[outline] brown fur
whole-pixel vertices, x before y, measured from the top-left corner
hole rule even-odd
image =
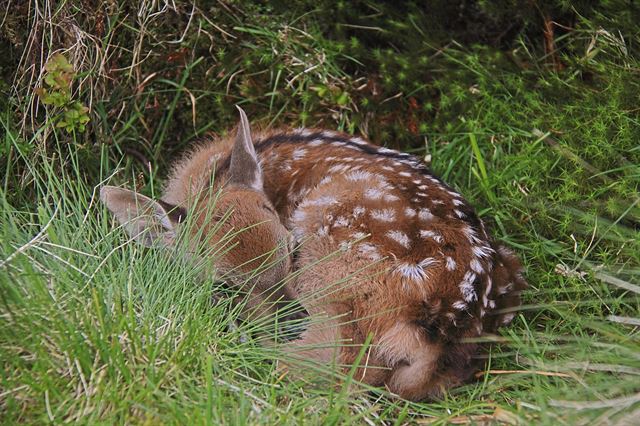
[[[512,312],[520,303],[519,294],[526,286],[518,259],[509,251],[493,242],[471,207],[457,193],[434,177],[414,157],[374,146],[360,139],[337,133],[318,130],[297,130],[260,133],[254,141],[261,168],[264,193],[254,196],[238,192],[223,201],[235,206],[238,213],[235,226],[242,226],[270,216],[259,214],[261,201],[265,197],[299,244],[295,266],[300,273],[288,291],[303,304],[312,318],[325,319],[314,323],[299,338],[284,349],[291,357],[323,364],[353,365],[369,335],[372,344],[357,371],[357,378],[372,385],[383,386],[404,398],[418,400],[440,395],[444,389],[462,383],[472,375],[479,346],[463,340],[494,332],[513,318]],[[191,212],[201,210],[188,194],[198,194],[207,190],[214,176],[214,186],[223,185],[232,175],[231,140],[226,139],[200,147],[177,166],[168,182],[164,199]],[[273,246],[272,230],[268,227],[251,233],[250,246],[242,246],[225,260],[231,265],[255,266],[248,257]]]
[[[101,191],[101,199],[118,219],[133,238],[145,245],[168,247],[173,246],[183,227],[171,210],[184,211],[190,217],[187,240],[192,252],[201,255],[199,249],[204,248],[207,257],[206,249],[216,250],[215,267],[229,285],[246,292],[248,296],[243,314],[245,318],[264,317],[275,313],[278,306],[288,303],[291,299],[284,287],[284,281],[291,268],[289,252],[289,234],[280,221],[278,216],[262,188],[262,174],[249,132],[249,124],[243,112],[236,140],[229,139],[215,146],[205,146],[178,164],[168,182],[161,201],[155,201],[129,190],[104,186]],[[227,177],[213,181],[212,175],[217,159],[223,157],[234,160]]]

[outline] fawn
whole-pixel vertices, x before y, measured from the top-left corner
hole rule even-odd
[[[282,284],[291,269],[290,250],[291,241],[290,234],[281,223],[271,203],[265,194],[258,159],[249,132],[249,123],[243,111],[235,145],[230,139],[205,155],[196,153],[176,166],[161,199],[156,201],[130,190],[109,186],[101,187],[100,198],[133,239],[145,246],[175,247],[188,214],[191,223],[187,227],[191,235],[185,236],[192,254],[198,253],[198,246],[217,248],[215,267],[227,284],[233,288],[247,290],[248,297],[242,313],[243,318],[270,318],[280,308],[292,301]],[[224,178],[213,180],[211,174],[217,161],[225,159],[227,168]]]
[[[179,225],[167,209],[186,211],[202,227],[212,226],[199,213],[210,200],[192,201],[195,195],[208,192],[211,179],[226,189],[225,204],[236,208],[226,226],[233,227],[261,222],[261,228],[239,235],[240,245],[218,266],[231,268],[264,253],[278,254],[276,268],[258,283],[250,282],[255,308],[259,302],[298,299],[312,318],[324,318],[310,323],[299,339],[284,345],[289,357],[352,368],[358,358],[363,359],[356,367],[356,379],[375,386],[384,386],[404,399],[419,400],[439,396],[443,390],[468,380],[477,367],[477,354],[481,347],[472,340],[510,323],[520,302],[520,292],[527,287],[522,267],[514,253],[493,241],[475,212],[461,196],[430,173],[424,164],[411,155],[373,145],[362,139],[330,131],[303,129],[259,133],[252,141],[246,116],[240,109],[241,118],[236,142],[229,138],[201,146],[176,166],[160,203],[122,189],[104,188],[101,198],[122,223],[134,222],[126,228],[144,242],[172,240]],[[284,289],[269,289],[281,280],[290,267],[298,271],[294,281]],[[296,247],[293,265],[285,254],[287,234],[281,223],[292,233]],[[137,223],[135,217],[146,216],[136,204],[157,217],[146,223]]]

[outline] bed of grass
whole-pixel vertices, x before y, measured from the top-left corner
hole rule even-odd
[[[489,25],[443,26],[444,1],[431,13],[410,4],[400,10],[385,2],[301,2],[296,8],[247,2],[218,2],[207,5],[114,1],[106,9],[90,3],[35,1],[15,4],[2,19],[0,149],[0,417],[1,423],[266,424],[373,424],[502,422],[512,424],[633,424],[640,414],[640,48],[639,13],[630,2],[605,2],[588,11],[558,6],[547,11],[523,8],[508,37]],[[244,337],[254,324],[229,331],[238,309],[226,298],[211,302],[218,283],[200,278],[202,266],[132,245],[95,198],[100,183],[123,184],[151,195],[158,190],[168,165],[179,153],[209,132],[220,134],[235,122],[235,103],[241,103],[256,126],[310,125],[362,134],[379,144],[409,151],[430,161],[433,171],[462,192],[492,226],[494,234],[516,250],[525,262],[530,285],[522,312],[502,334],[479,381],[451,391],[442,401],[414,404],[340,380],[337,386],[314,387],[290,380],[275,369],[274,354]],[[550,37],[537,29],[552,12],[558,15],[553,51],[543,49]],[[499,30],[505,19],[483,2],[479,9]]]

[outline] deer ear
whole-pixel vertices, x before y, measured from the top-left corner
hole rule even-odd
[[[165,247],[173,245],[175,241],[176,222],[163,206],[158,202],[136,192],[111,186],[103,186],[100,192],[100,199],[114,215],[130,236],[143,245],[149,247]]]
[[[231,153],[230,168],[229,172],[230,178],[229,183],[248,187],[259,191],[263,191],[263,183],[262,172],[259,164],[257,155],[251,138],[250,127],[246,114],[239,106],[238,108],[240,115],[240,120],[236,140]]]

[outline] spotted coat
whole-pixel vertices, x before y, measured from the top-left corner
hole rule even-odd
[[[444,388],[461,383],[473,373],[477,345],[463,340],[492,332],[513,320],[514,310],[520,303],[519,292],[526,287],[519,261],[511,251],[495,243],[468,202],[456,191],[436,177],[414,156],[374,145],[360,138],[325,130],[300,129],[256,134],[254,144],[263,174],[264,191],[297,243],[296,262],[298,277],[292,285],[292,290],[312,316],[327,316],[322,327],[312,325],[289,349],[292,356],[324,362],[337,359],[341,364],[352,365],[368,335],[372,335],[372,345],[367,355],[367,365],[358,368],[358,378],[373,385],[383,385],[406,398],[417,400],[436,395]],[[202,146],[177,167],[167,193],[178,193],[206,186],[212,172],[217,180],[224,180],[229,166],[228,141]]]

